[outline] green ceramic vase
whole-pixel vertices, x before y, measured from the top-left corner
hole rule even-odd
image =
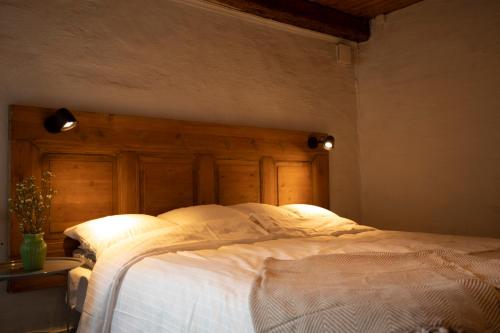
[[[20,246],[20,253],[24,271],[30,271],[39,270],[43,268],[44,263],[46,256],[47,249],[47,245],[43,238],[44,233],[40,233],[36,234],[23,234],[23,239]]]

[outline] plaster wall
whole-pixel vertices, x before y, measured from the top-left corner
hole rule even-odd
[[[193,1],[89,1],[30,1],[8,0],[0,2],[0,243],[0,260],[5,260],[7,252],[8,147],[8,105],[20,104],[88,111],[116,113],[254,126],[328,132],[336,136],[337,146],[331,157],[331,199],[333,210],[354,220],[360,217],[358,147],[356,128],[356,103],[353,67],[336,64],[336,39],[318,38],[250,20],[189,5]],[[2,320],[1,332],[21,332],[48,324],[44,318],[55,318],[50,325],[55,325],[59,317],[46,312],[63,311],[54,305],[44,309],[39,300],[47,297],[44,293],[17,298],[18,303],[0,292],[1,313],[8,307],[11,316],[9,321]],[[40,313],[27,320],[23,313]],[[52,299],[61,299],[53,294]]]
[[[54,107],[66,107],[77,110],[116,113],[254,126],[329,132],[336,136],[338,144],[332,156],[332,206],[339,213],[355,219],[359,217],[356,106],[353,66],[336,65],[336,40],[323,40],[277,29],[261,24],[172,1],[87,1],[71,2],[54,0],[49,3],[34,1],[1,1],[0,6],[0,141],[0,197],[0,230],[5,231],[8,169],[8,105],[13,103]]]
[[[372,36],[369,41],[360,45],[357,72],[359,107],[359,123],[362,211],[362,223],[389,229],[500,237],[500,101],[499,97],[500,77],[500,2],[495,0],[427,0],[377,19],[372,22]]]

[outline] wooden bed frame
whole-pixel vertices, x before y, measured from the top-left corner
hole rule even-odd
[[[49,256],[62,256],[65,248],[75,247],[74,243],[64,240],[63,231],[69,227],[87,220],[120,213],[142,213],[156,215],[175,208],[193,205],[216,203],[227,205],[246,202],[260,202],[269,204],[310,203],[329,208],[329,168],[328,153],[320,148],[312,150],[307,145],[308,136],[316,133],[223,125],[153,118],[72,111],[79,123],[76,129],[52,135],[43,128],[43,120],[55,111],[54,109],[13,105],[10,109],[11,180],[11,196],[16,183],[33,174],[38,180],[43,170],[50,169],[55,175],[52,186],[58,191],[53,202],[50,222],[44,227]],[[19,258],[19,247],[22,236],[17,227],[17,222],[11,218],[10,255],[12,259]]]

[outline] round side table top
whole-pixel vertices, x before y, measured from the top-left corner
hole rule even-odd
[[[21,260],[16,260],[4,263],[0,263],[0,280],[12,279],[17,278],[39,276],[46,275],[59,274],[80,266],[83,264],[83,261],[78,258],[66,257],[47,257],[44,263],[44,267],[40,270],[29,271],[25,271],[22,264]]]

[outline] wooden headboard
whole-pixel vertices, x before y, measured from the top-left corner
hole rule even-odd
[[[15,105],[10,108],[11,188],[26,176],[34,175],[39,179],[43,170],[50,169],[55,175],[53,186],[58,192],[53,201],[50,223],[46,224],[45,235],[49,256],[63,256],[63,229],[87,220],[120,213],[142,213],[155,215],[175,208],[193,205],[216,203],[227,205],[246,202],[259,202],[271,204],[310,203],[328,208],[329,204],[328,152],[321,149],[310,150],[307,145],[308,132],[266,129],[140,117],[71,111],[79,122],[77,129],[57,134],[48,133],[43,126],[44,119],[56,110]],[[13,258],[18,258],[21,235],[12,217],[10,252]]]

